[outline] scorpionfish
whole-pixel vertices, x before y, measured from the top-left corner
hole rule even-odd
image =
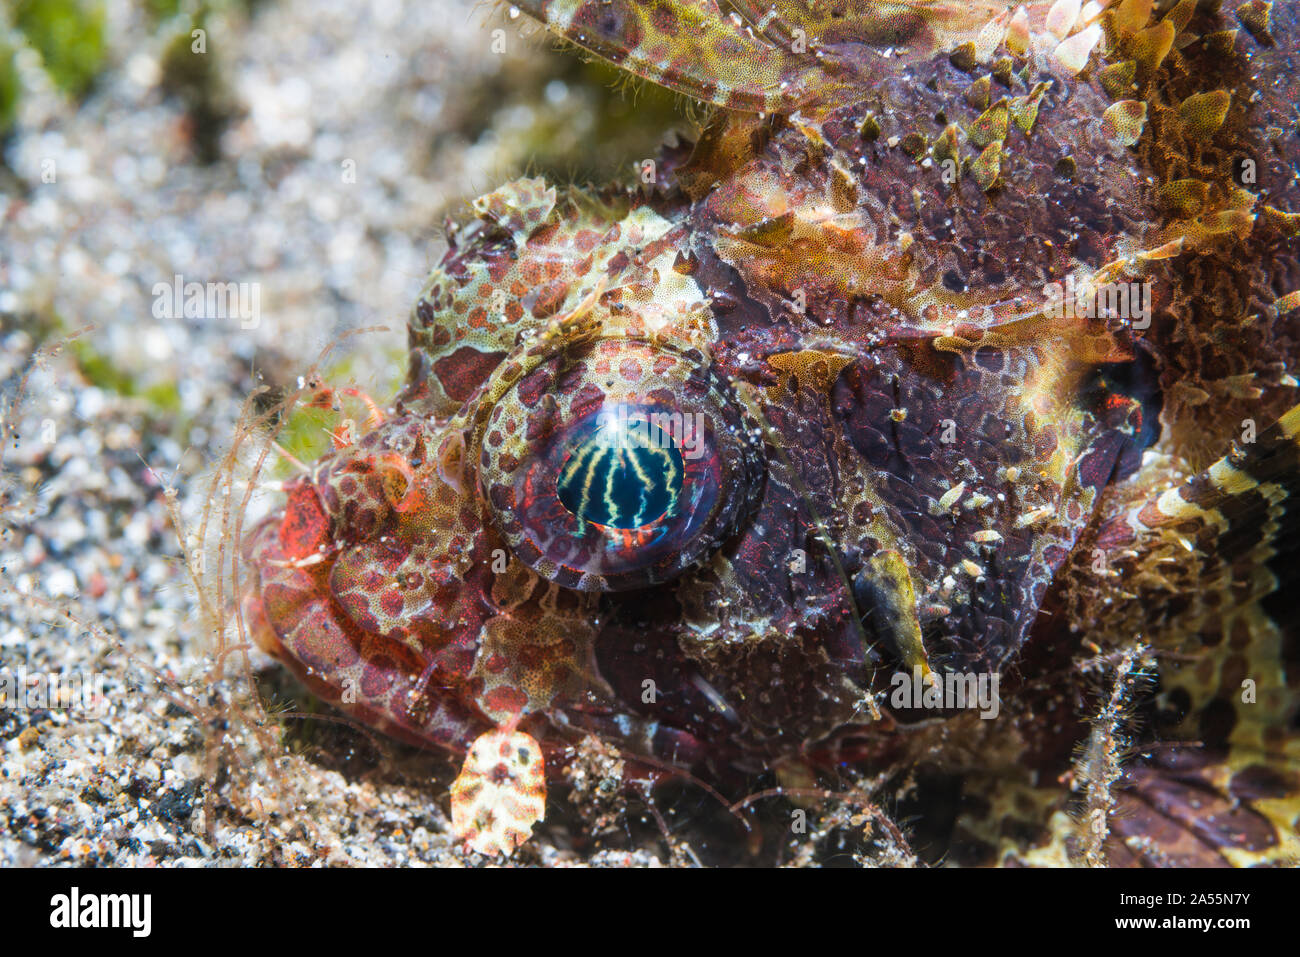
[[[704,105],[699,136],[640,165],[634,181],[595,190],[521,178],[475,200],[412,308],[406,385],[366,430],[287,482],[285,504],[247,539],[247,616],[256,640],[318,694],[369,726],[465,760],[450,794],[456,834],[474,851],[510,854],[546,812],[546,792],[591,740],[621,756],[625,786],[696,781],[731,802],[759,787],[807,806],[844,789],[913,812],[899,839],[948,864],[1246,865],[1294,862],[1300,852],[1300,642],[1294,597],[1300,422],[1294,367],[1300,356],[1299,16],[1295,4],[1206,0],[1003,2],[999,0],[516,0],[515,7],[582,52]],[[741,857],[764,844],[761,833],[735,841]]]

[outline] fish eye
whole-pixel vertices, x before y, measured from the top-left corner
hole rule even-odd
[[[480,482],[495,524],[518,558],[539,574],[566,587],[584,591],[627,590],[667,581],[709,557],[742,523],[756,503],[764,472],[761,448],[737,398],[696,349],[681,353],[632,338],[601,340],[583,358],[555,355],[525,376],[498,400],[487,421],[480,458]]]
[[[596,432],[572,444],[557,478],[557,494],[562,504],[581,520],[618,529],[629,530],[650,526],[675,512],[683,498],[684,460],[679,443],[692,444],[688,431],[694,432],[695,426],[670,413],[621,404],[600,410]]]

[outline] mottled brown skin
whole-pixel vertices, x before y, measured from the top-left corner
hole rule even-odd
[[[411,375],[387,422],[292,484],[284,517],[261,527],[249,547],[260,581],[248,600],[258,639],[326,697],[386,731],[460,751],[492,726],[528,728],[558,761],[582,732],[596,733],[651,766],[683,769],[736,793],[767,775],[839,788],[865,772],[906,790],[910,780],[941,780],[961,806],[936,848],[954,863],[1244,864],[1292,860],[1297,852],[1296,618],[1283,585],[1295,537],[1296,435],[1297,286],[1296,11],[1284,7],[1126,2],[1052,36],[1048,4],[1030,4],[1024,21],[997,5],[839,3],[828,20],[801,5],[733,4],[750,29],[701,0],[691,3],[519,3],[559,34],[635,73],[719,106],[693,151],[660,156],[652,189],[557,192],[539,180],[520,180],[482,198],[413,309]],[[570,520],[528,474],[555,437],[592,410],[618,401],[703,410],[718,454],[700,474],[719,500],[691,538],[640,568],[608,563],[638,553],[643,535],[606,554],[599,527],[567,544],[554,529]],[[892,676],[913,669],[1002,675],[1000,716],[891,707]],[[1151,283],[1151,324],[1052,313],[1043,287],[1071,275],[1077,283]],[[1075,751],[1087,740],[1125,762],[1100,846],[1092,849],[1071,789],[1093,774]],[[1152,687],[1132,686],[1119,727],[1090,723],[1106,673],[1138,638],[1155,651]],[[1241,186],[1241,159],[1257,164],[1250,193]],[[1255,704],[1240,701],[1247,677],[1258,687]]]

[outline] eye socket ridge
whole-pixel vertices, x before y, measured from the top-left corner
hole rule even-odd
[[[605,339],[580,356],[553,356],[522,377],[500,396],[487,418],[479,464],[480,482],[494,523],[518,559],[539,574],[565,587],[587,591],[632,589],[667,581],[703,560],[731,535],[756,504],[765,471],[761,444],[734,392],[698,350],[676,351],[646,341]]]

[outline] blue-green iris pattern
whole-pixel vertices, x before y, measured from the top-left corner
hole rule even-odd
[[[621,529],[634,529],[650,524],[668,513],[675,513],[682,490],[684,469],[682,455],[668,435],[657,427],[644,424],[643,428],[612,433],[605,430],[597,431],[576,447],[565,461],[557,481],[558,497],[566,509],[585,521]]]

